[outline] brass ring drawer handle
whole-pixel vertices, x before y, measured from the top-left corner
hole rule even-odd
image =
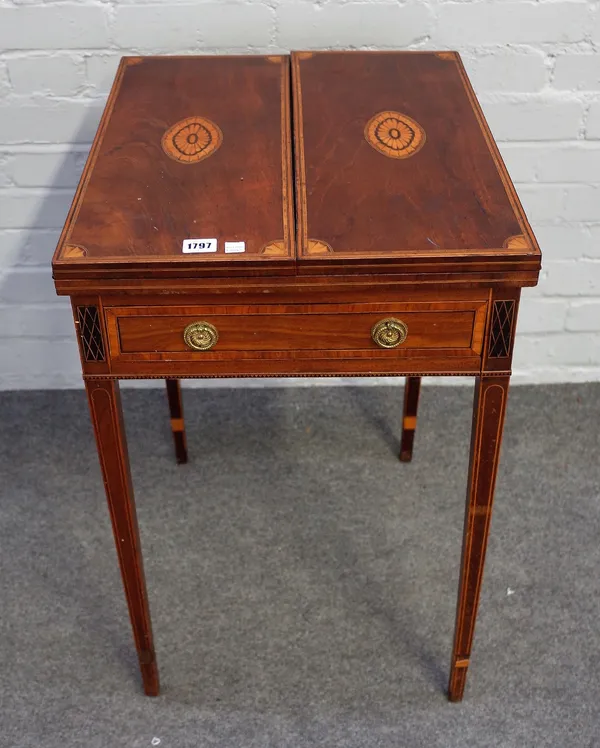
[[[388,349],[397,347],[405,341],[408,333],[408,329],[406,324],[400,320],[395,318],[387,318],[381,320],[374,325],[371,330],[371,336],[374,343],[380,347]]]
[[[187,326],[184,331],[183,336],[185,344],[193,350],[202,351],[207,351],[214,347],[218,341],[219,337],[217,329],[210,323],[201,321],[192,323]]]

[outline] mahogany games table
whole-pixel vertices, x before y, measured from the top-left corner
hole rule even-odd
[[[71,297],[84,377],[145,693],[158,695],[159,682],[119,395],[119,378],[166,378],[177,460],[187,459],[179,379],[187,377],[406,376],[401,460],[410,461],[422,375],[469,375],[476,378],[470,462],[456,623],[448,697],[458,702],[463,696],[475,625],[500,448],[521,287],[536,285],[540,268],[539,249],[457,52],[298,52],[288,56],[123,58],[52,263],[57,292]]]

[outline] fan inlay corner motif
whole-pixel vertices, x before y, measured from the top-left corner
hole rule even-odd
[[[74,259],[78,259],[85,258],[87,254],[86,248],[80,245],[70,244],[65,244],[62,254],[63,258]]]
[[[456,59],[456,53],[453,51],[441,51],[435,53],[436,57],[443,60],[450,61],[455,61]]]
[[[266,243],[261,249],[260,254],[268,256],[284,256],[287,254],[286,243],[282,240],[277,240]]]
[[[531,249],[526,236],[522,234],[508,237],[504,242],[503,245],[504,248],[513,249],[521,249],[526,250]]]
[[[311,255],[322,255],[334,252],[333,249],[326,241],[312,239],[308,239],[307,243],[306,254]]]

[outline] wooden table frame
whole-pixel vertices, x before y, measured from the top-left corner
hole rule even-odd
[[[121,571],[146,695],[158,695],[159,682],[119,392],[119,379],[165,379],[177,462],[188,460],[179,379],[223,377],[406,376],[400,461],[411,460],[422,375],[476,377],[470,460],[455,633],[448,693],[453,702],[463,698],[479,601],[510,376],[521,287],[537,285],[541,253],[457,53],[444,52],[298,53],[260,57],[123,58],[52,264],[57,292],[71,298],[83,372]],[[188,254],[188,242],[209,242],[203,254]]]

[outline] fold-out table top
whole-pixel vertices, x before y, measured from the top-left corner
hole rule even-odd
[[[166,271],[197,274],[278,273],[292,272],[295,258],[292,195],[289,60],[288,56],[131,57],[122,59],[90,156],[55,256],[54,273],[140,273],[149,278]]]
[[[516,256],[539,263],[539,249],[457,53],[451,52],[333,52],[329,53],[297,52],[292,55],[294,100],[299,262],[327,273],[327,266],[363,267],[365,272],[424,263],[445,268],[464,267],[467,262],[514,260]]]
[[[355,274],[434,274],[440,278],[469,278],[485,270],[488,278],[509,270],[518,284],[534,284],[540,265],[540,251],[459,58],[454,52],[297,52],[290,55],[231,57],[123,57],[53,262],[55,279],[195,277]]]

